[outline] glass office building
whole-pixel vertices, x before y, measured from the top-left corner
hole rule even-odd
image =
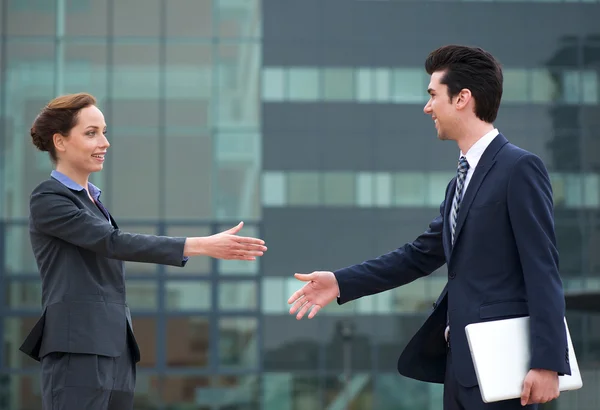
[[[514,143],[543,157],[551,174],[556,202],[556,227],[566,290],[600,289],[600,38],[598,1],[206,0],[0,0],[0,321],[0,409],[33,410],[40,409],[38,365],[17,350],[40,314],[40,281],[30,249],[27,225],[29,192],[52,171],[47,154],[34,151],[28,130],[41,107],[58,94],[85,91],[95,94],[106,117],[111,145],[104,170],[91,180],[103,190],[103,200],[123,230],[170,235],[209,235],[245,221],[244,234],[264,237],[270,250],[257,264],[194,258],[184,269],[128,263],[128,296],[142,353],[136,394],[136,409],[285,410],[324,409],[432,410],[441,408],[442,387],[413,381],[396,374],[396,361],[401,350],[426,317],[445,282],[445,269],[407,286],[345,305],[327,307],[313,320],[298,321],[288,314],[287,297],[301,285],[292,280],[292,273],[334,269],[380,255],[416,237],[436,215],[446,185],[454,173],[458,152],[454,144],[437,140],[431,120],[423,114],[428,78],[422,66],[427,53],[445,43],[480,45],[498,57],[505,69],[505,92],[497,126]],[[584,389],[564,395],[545,409],[580,410],[600,407],[600,316],[590,313],[569,311],[568,318],[584,379]]]

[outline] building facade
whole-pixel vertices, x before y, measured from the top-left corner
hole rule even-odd
[[[298,321],[288,314],[287,296],[300,287],[292,273],[334,269],[380,255],[415,238],[436,215],[445,187],[454,174],[458,151],[453,143],[437,141],[430,118],[423,114],[428,78],[422,65],[429,51],[448,43],[478,45],[492,52],[504,65],[505,85],[503,102],[496,126],[514,143],[541,156],[551,173],[556,205],[556,230],[566,291],[600,289],[600,61],[599,1],[585,1],[216,0],[0,0],[0,341],[0,409],[39,410],[39,367],[17,350],[40,314],[40,280],[30,249],[27,225],[29,192],[52,171],[48,155],[34,151],[28,132],[37,112],[56,95],[84,91],[95,94],[106,117],[110,147],[104,171],[92,177],[103,192],[101,197],[123,230],[166,235],[207,236],[245,221],[244,234],[265,238],[270,251],[256,263],[192,259],[184,269],[128,263],[128,299],[142,353],[136,394],[136,409],[285,410],[322,409],[432,410],[441,408],[442,387],[409,380],[396,373],[396,361],[401,350],[426,317],[445,282],[445,268],[412,284],[342,306],[328,306],[315,319]],[[569,324],[584,379],[584,389],[564,395],[545,409],[586,410],[600,407],[600,315],[568,311]]]

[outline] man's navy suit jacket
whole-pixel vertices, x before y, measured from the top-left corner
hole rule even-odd
[[[124,261],[134,261],[179,266],[184,266],[186,262],[183,253],[185,238],[175,238],[127,233],[119,229],[114,219],[109,215],[110,221],[90,199],[86,191],[70,189],[54,178],[50,178],[35,188],[30,199],[30,236],[32,247],[40,272],[42,283],[42,315],[19,349],[37,361],[48,354],[54,352],[90,354],[117,357],[126,351],[128,336],[134,362],[139,362],[140,352],[133,333],[130,311],[127,305],[124,272]]]
[[[405,348],[398,361],[398,371],[405,376],[419,380],[438,383],[444,383],[447,350],[444,333],[448,313],[450,326],[450,344],[456,376],[460,384],[466,387],[478,385],[464,329],[470,323],[530,315],[531,330],[531,368],[548,369],[563,374],[570,374],[566,333],[564,324],[565,304],[554,232],[552,187],[545,166],[538,157],[509,143],[503,135],[499,133],[484,152],[463,195],[457,222],[454,247],[451,243],[449,216],[457,179],[451,180],[440,208],[440,215],[431,222],[428,229],[414,241],[375,259],[335,271],[340,290],[339,304],[401,286],[431,273],[446,263],[448,272],[448,282],[426,321]]]

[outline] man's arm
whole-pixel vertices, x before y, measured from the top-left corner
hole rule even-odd
[[[343,304],[361,297],[378,293],[407,284],[419,278],[430,274],[445,263],[445,256],[442,239],[444,203],[443,201],[440,207],[440,215],[431,222],[428,229],[414,241],[379,257],[362,263],[337,270],[333,272],[337,280],[340,291],[340,295],[338,299],[338,304]]]
[[[536,155],[526,154],[518,159],[513,167],[509,181],[507,199],[508,212],[521,262],[528,299],[531,330],[531,368],[550,370],[562,374],[570,374],[566,335],[564,324],[565,306],[563,287],[559,272],[558,254],[555,237],[553,213],[553,200],[551,183],[543,162]]]

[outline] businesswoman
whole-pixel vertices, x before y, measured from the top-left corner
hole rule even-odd
[[[135,234],[122,231],[100,200],[100,190],[88,181],[90,173],[101,171],[109,145],[104,117],[92,95],[80,93],[58,97],[50,102],[36,118],[31,129],[32,142],[39,150],[48,152],[55,166],[50,178],[37,186],[30,196],[30,239],[42,281],[42,316],[19,349],[41,363],[41,382],[43,410],[132,410],[137,365],[141,355],[132,330],[130,311],[126,303],[124,260],[183,267],[189,257],[202,255],[223,259],[253,260],[267,250],[262,240],[237,236],[242,224],[213,236],[181,238]]]

